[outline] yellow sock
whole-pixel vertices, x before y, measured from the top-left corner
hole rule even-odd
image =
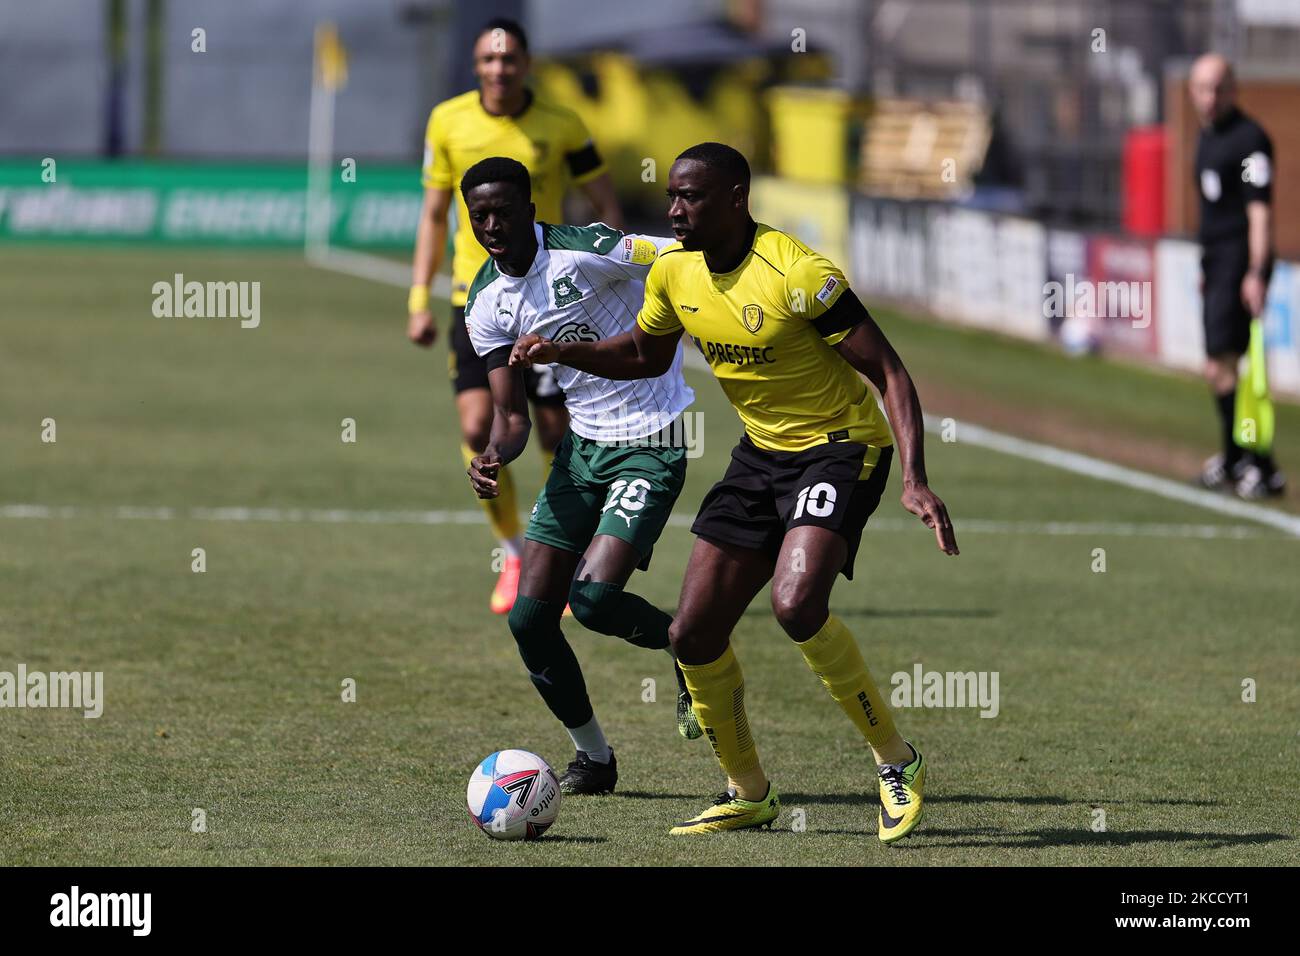
[[[544,487],[548,479],[555,456],[555,451],[542,448],[539,444],[539,451],[542,461],[542,468],[541,483]]]
[[[487,516],[492,532],[499,541],[509,541],[519,536],[520,528],[515,491],[509,468],[503,467],[499,470],[498,481],[499,495],[493,499],[479,499]],[[462,444],[461,450],[466,469],[477,454],[467,444]]]
[[[813,637],[798,645],[808,665],[821,680],[835,700],[854,723],[872,748],[877,764],[904,762],[911,759],[911,752],[898,734],[891,716],[850,632],[841,621],[832,614]]]
[[[712,663],[700,665],[679,664],[692,697],[694,712],[710,740],[717,758],[737,795],[746,800],[759,801],[766,796],[768,784],[752,739],[744,707],[744,684],[742,670],[730,644],[720,657]]]

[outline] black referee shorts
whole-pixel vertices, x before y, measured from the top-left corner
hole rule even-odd
[[[1203,305],[1203,322],[1206,355],[1211,356],[1225,354],[1242,355],[1248,350],[1252,317],[1241,299],[1241,284],[1249,268],[1249,250],[1245,236],[1204,244],[1201,265],[1204,282]],[[1264,278],[1266,286],[1269,278],[1267,273]]]
[[[894,448],[888,446],[878,449],[861,443],[831,442],[800,452],[777,452],[758,448],[746,435],[733,450],[731,462],[723,477],[705,496],[691,531],[706,540],[762,551],[775,561],[787,530],[809,524],[837,532],[848,543],[848,556],[841,573],[851,581],[861,535],[867,521],[878,505],[888,477]],[[879,458],[863,480],[864,464],[878,451]]]
[[[475,352],[465,325],[465,311],[463,307],[452,307],[448,366],[454,394],[458,394],[467,390],[476,388],[489,389],[489,384],[486,361]],[[535,367],[524,371],[527,398],[535,405],[546,406],[563,406],[565,397],[555,380],[552,369]]]

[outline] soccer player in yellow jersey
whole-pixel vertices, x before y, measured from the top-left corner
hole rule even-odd
[[[896,352],[833,264],[787,234],[752,220],[748,212],[749,168],[743,156],[729,146],[704,142],[683,152],[671,168],[668,185],[669,215],[677,244],[664,248],[647,276],[644,303],[633,331],[597,342],[555,342],[532,335],[519,338],[510,358],[515,365],[555,362],[610,379],[653,377],[668,368],[683,328],[695,341],[746,427],[725,474],[705,497],[692,530],[696,535],[670,637],[697,713],[729,783],[713,805],[670,831],[679,835],[769,826],[779,813],[779,798],[760,763],[746,715],[742,671],[728,638],[752,599],[771,579],[773,607],[777,620],[871,747],[879,779],[878,837],[888,844],[909,834],[921,818],[925,766],[920,752],[903,740],[848,628],[829,611],[829,596],[837,574],[852,578],[861,532],[883,493],[896,439],[903,473],[903,505],[933,530],[941,552],[959,553],[945,505],[929,488],[924,464],[922,412],[913,384]],[[889,412],[888,422],[859,372],[877,387]]]
[[[530,174],[538,218],[555,223],[563,223],[562,204],[567,185],[576,183],[595,207],[596,218],[621,230],[622,219],[610,177],[583,123],[574,112],[538,96],[524,84],[530,64],[525,33],[515,21],[500,19],[488,22],[475,41],[474,62],[480,88],[442,102],[433,109],[427,125],[422,179],[425,191],[413,262],[413,281],[408,302],[408,337],[416,344],[428,348],[438,334],[429,303],[429,283],[439,270],[446,244],[449,211],[454,194],[458,211],[452,268],[449,365],[462,435],[462,454],[466,464],[486,447],[493,415],[486,366],[469,341],[463,314],[469,285],[488,256],[474,237],[463,198],[455,188],[468,168],[489,156],[505,156],[521,162]],[[499,475],[499,497],[482,502],[493,531],[506,553],[506,561],[491,598],[491,610],[504,615],[511,610],[518,586],[522,543],[513,483],[507,469]],[[548,369],[529,373],[526,384],[547,466],[568,425],[563,395]]]

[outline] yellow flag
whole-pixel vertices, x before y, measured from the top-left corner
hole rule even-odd
[[[317,81],[330,91],[335,91],[345,86],[347,81],[347,58],[346,51],[340,41],[335,23],[330,22],[318,24],[315,35],[315,54]]]
[[[1268,389],[1263,319],[1257,318],[1252,321],[1246,373],[1238,382],[1235,405],[1234,439],[1239,446],[1265,455],[1271,453],[1275,424],[1274,408]]]

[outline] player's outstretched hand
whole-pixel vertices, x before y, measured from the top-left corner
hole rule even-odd
[[[935,531],[938,548],[946,554],[955,555],[960,554],[955,538],[955,534],[944,503],[925,485],[913,485],[905,488],[901,500],[906,509],[921,518],[924,523]]]
[[[500,458],[496,453],[486,452],[482,455],[476,456],[472,459],[468,473],[471,484],[478,497],[485,499],[489,499],[497,497],[499,493],[497,479],[501,465]]]
[[[513,347],[509,360],[509,366],[528,368],[535,364],[550,364],[558,361],[558,347],[552,341],[531,333],[520,336]]]
[[[408,320],[408,337],[414,344],[424,347],[429,347],[435,342],[437,335],[437,327],[432,315],[431,311],[426,311],[411,313]]]

